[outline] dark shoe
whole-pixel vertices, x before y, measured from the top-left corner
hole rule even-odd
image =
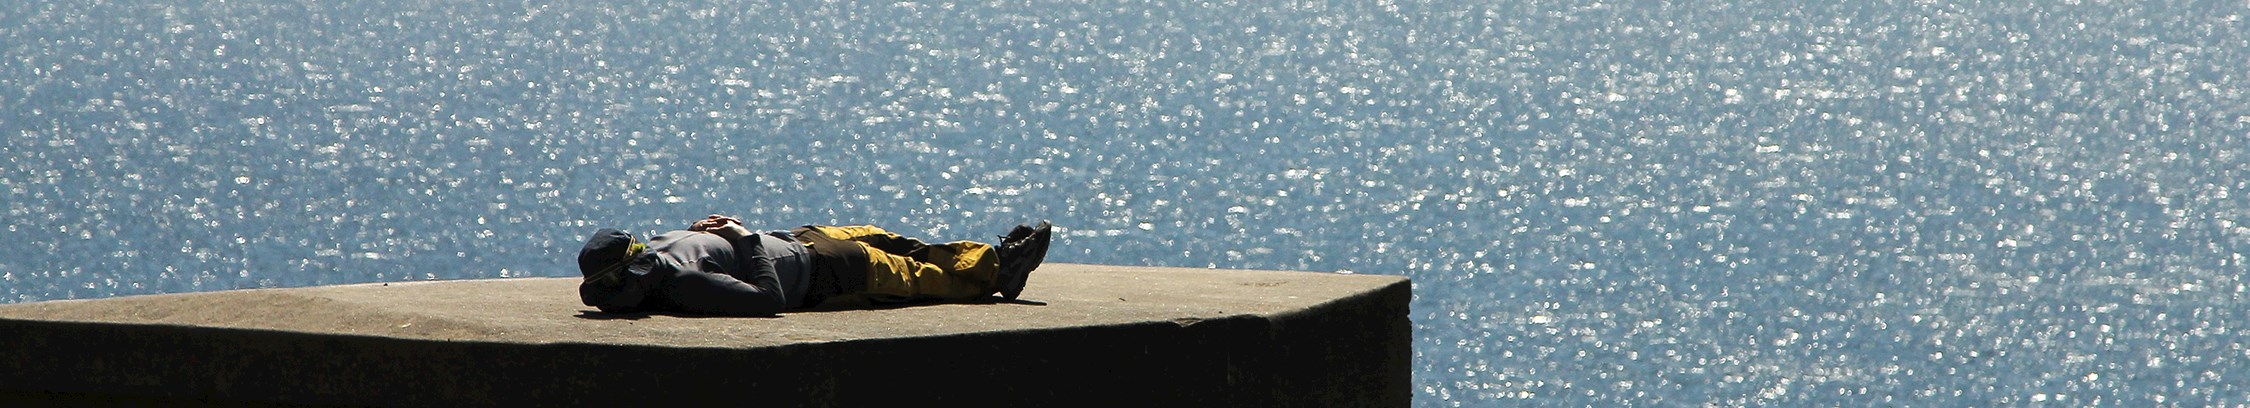
[[[1017,299],[1027,284],[1028,274],[1037,268],[1043,261],[1051,236],[1052,225],[1042,220],[1037,226],[1017,226],[1007,235],[1003,236],[998,249],[999,255],[999,288],[1003,297],[1010,300]]]

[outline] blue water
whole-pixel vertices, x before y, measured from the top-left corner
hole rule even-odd
[[[1402,274],[1414,278],[1416,405],[2190,405],[2250,403],[2250,282],[2244,282],[2250,215],[2250,4],[2237,1],[1864,1],[1833,5],[1744,1],[1040,1],[964,3],[788,1],[409,0],[382,2],[46,0],[0,4],[1,299],[12,302],[259,287],[576,274],[568,260],[586,233],[606,225],[653,233],[719,211],[778,228],[810,223],[872,223],[935,239],[986,239],[1015,224],[1048,218],[1062,227],[1051,261]]]

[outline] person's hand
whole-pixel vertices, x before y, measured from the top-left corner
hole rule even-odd
[[[741,224],[740,220],[727,216],[712,214],[703,219],[690,224],[689,230],[712,233],[731,240],[741,238],[752,234],[749,230]]]
[[[692,222],[688,229],[690,231],[710,231],[719,228],[721,228],[730,223],[739,224],[739,220],[734,218],[717,214],[711,214],[706,218]]]

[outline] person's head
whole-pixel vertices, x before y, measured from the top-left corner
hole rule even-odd
[[[605,286],[617,286],[621,284],[625,270],[634,258],[643,252],[645,245],[630,234],[616,229],[604,228],[595,232],[587,240],[578,257],[578,263],[585,280]]]

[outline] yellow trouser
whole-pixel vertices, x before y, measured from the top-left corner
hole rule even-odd
[[[876,226],[862,225],[858,226],[819,226],[812,230],[828,237],[861,245],[869,257],[867,291],[860,294],[873,301],[890,302],[933,300],[955,301],[973,299],[998,292],[998,253],[992,245],[970,241],[958,241],[935,245],[927,245],[918,240],[897,235]]]

